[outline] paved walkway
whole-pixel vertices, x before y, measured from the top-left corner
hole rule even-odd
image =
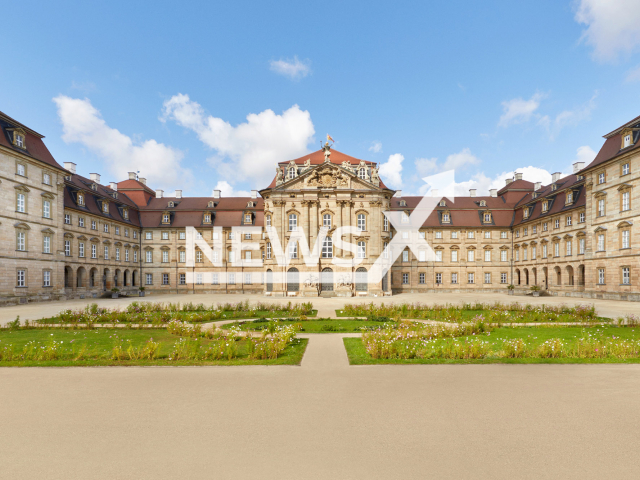
[[[349,366],[340,334],[311,335],[302,366],[218,367],[0,368],[0,442],[3,451],[0,478],[95,479],[245,479],[382,479],[467,478],[471,479],[640,478],[640,465],[636,453],[640,447],[640,365],[467,365]]]
[[[478,292],[474,293],[403,294],[387,297],[338,297],[328,298],[312,297],[273,298],[260,295],[226,295],[214,294],[192,295],[153,295],[142,298],[137,297],[113,299],[79,299],[60,302],[46,302],[6,307],[0,307],[0,324],[4,324],[15,319],[19,315],[21,320],[33,320],[53,316],[66,309],[79,309],[96,302],[100,307],[123,308],[135,301],[162,302],[188,302],[210,304],[236,303],[242,301],[285,304],[290,301],[294,303],[311,302],[318,311],[318,317],[335,317],[335,310],[343,308],[346,303],[373,303],[377,305],[384,303],[409,303],[438,304],[467,302],[471,303],[478,302],[492,303],[496,302],[509,303],[513,302],[528,303],[534,305],[586,304],[595,305],[599,315],[614,318],[632,313],[639,314],[640,304],[633,302],[562,297],[547,297],[511,296],[504,294]]]

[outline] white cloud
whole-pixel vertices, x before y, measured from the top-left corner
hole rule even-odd
[[[296,104],[278,116],[270,109],[257,114],[249,114],[245,123],[233,126],[220,118],[205,115],[203,108],[196,102],[190,100],[188,95],[178,94],[164,102],[162,120],[171,119],[180,125],[195,132],[203,143],[215,150],[217,155],[207,160],[221,175],[241,181],[251,181],[261,185],[269,182],[275,174],[276,163],[302,156],[309,151],[307,147],[312,140],[315,130],[308,111],[303,111]]]
[[[380,164],[379,173],[381,178],[386,185],[396,189],[402,188],[403,183],[402,180],[402,163],[404,160],[404,156],[398,153],[390,155],[386,163]]]
[[[592,162],[595,158],[597,154],[590,146],[582,146],[577,149],[576,157],[574,162],[584,162],[585,166]]]
[[[414,163],[417,171],[420,177],[430,175],[439,172],[450,170],[460,170],[472,165],[480,164],[480,160],[476,156],[472,154],[469,148],[465,148],[457,153],[449,155],[443,163],[438,164],[437,158],[417,158]]]
[[[374,153],[378,153],[382,151],[382,146],[381,142],[377,141],[374,141],[368,150]]]
[[[599,92],[595,92],[591,99],[589,101],[573,110],[566,110],[561,112],[552,120],[550,116],[546,115],[542,117],[538,120],[538,124],[547,130],[551,139],[553,139],[559,134],[561,130],[568,126],[575,126],[584,121],[589,119],[592,111],[595,107],[595,100]]]
[[[629,82],[636,82],[640,81],[640,66],[638,66],[628,72],[626,77],[626,81]]]
[[[99,112],[88,99],[78,99],[60,95],[53,99],[58,108],[58,114],[63,126],[63,140],[67,143],[80,143],[104,160],[106,168],[115,176],[115,180],[120,181],[127,178],[127,172],[140,170],[141,174],[153,188],[166,188],[171,185],[175,186],[176,182],[185,185],[192,180],[191,172],[181,167],[182,152],[151,139],[135,144],[130,137],[107,125]]]
[[[233,196],[242,197],[246,197],[250,196],[251,192],[242,190],[235,190],[233,186],[226,181],[218,181],[213,190],[221,190],[221,197],[235,197]]]
[[[507,127],[513,124],[518,124],[527,122],[539,107],[541,100],[546,96],[540,93],[536,93],[528,101],[521,98],[516,98],[502,102],[503,112],[498,122],[498,126],[503,127]]]
[[[575,20],[579,23],[586,26],[581,39],[594,48],[593,53],[594,58],[600,61],[615,61],[620,54],[630,54],[637,50],[640,45],[640,11],[637,0],[578,0],[575,4]]]
[[[311,73],[310,60],[300,61],[296,55],[294,58],[285,60],[281,59],[276,61],[276,60],[270,62],[270,69],[277,73],[288,77],[293,80],[298,80],[307,76]]]

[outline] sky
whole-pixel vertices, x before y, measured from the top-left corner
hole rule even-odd
[[[179,188],[188,196],[210,196],[213,189],[221,189],[223,196],[246,195],[249,190],[266,188],[274,176],[276,162],[296,158],[318,149],[328,133],[335,139],[335,150],[380,164],[380,176],[387,185],[408,195],[425,192],[424,176],[455,168],[458,195],[475,187],[482,196],[518,171],[528,180],[549,183],[553,172],[571,173],[574,161],[591,162],[603,142],[602,136],[640,114],[640,11],[635,0],[589,0],[369,2],[122,2],[115,0],[108,2],[20,2],[20,14],[2,27],[7,49],[0,70],[0,110],[44,135],[46,144],[58,162],[76,162],[79,175],[102,174],[102,183],[125,180],[129,171],[139,171],[151,187],[164,189],[166,195]]]

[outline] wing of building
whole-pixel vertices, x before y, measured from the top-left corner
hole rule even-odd
[[[273,296],[391,295],[396,293],[476,290],[506,292],[509,285],[522,294],[535,286],[554,295],[640,300],[640,232],[634,223],[640,212],[640,116],[608,134],[598,155],[588,166],[577,162],[571,175],[554,174],[551,185],[533,183],[517,174],[487,196],[477,196],[474,189],[465,197],[435,198],[433,211],[412,231],[396,229],[383,212],[397,212],[408,221],[423,197],[405,196],[385,186],[375,162],[354,158],[328,146],[297,159],[284,159],[276,165],[272,183],[247,197],[224,198],[217,190],[209,197],[166,196],[133,172],[119,182],[102,183],[99,173],[82,178],[73,163],[58,164],[47,149],[41,135],[0,111],[0,143],[1,185],[6,207],[1,214],[2,244],[0,303],[5,304],[52,299],[107,296],[113,290],[137,296],[141,288],[147,293],[258,293]],[[418,235],[421,247],[393,252],[394,237]],[[380,263],[391,267],[378,277],[373,273]]]

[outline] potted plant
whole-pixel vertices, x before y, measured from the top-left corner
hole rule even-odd
[[[530,287],[530,289],[533,293],[534,298],[535,297],[538,297],[540,294],[541,287],[538,285],[534,285]]]
[[[139,286],[139,297],[144,297],[145,295],[145,287],[141,286],[140,288]]]
[[[514,295],[514,293],[515,285],[511,284],[507,286],[509,296],[510,295]]]
[[[112,294],[112,298],[116,299],[117,298],[119,297],[119,291],[121,291],[117,288],[115,287],[111,289]]]

